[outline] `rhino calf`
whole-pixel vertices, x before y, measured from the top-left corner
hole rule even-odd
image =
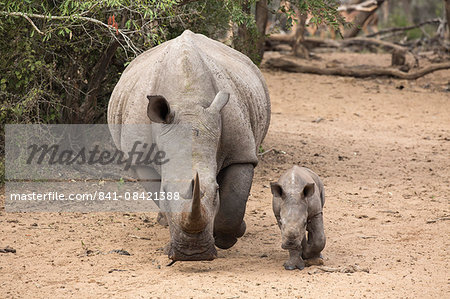
[[[317,174],[305,167],[294,166],[283,174],[277,182],[271,184],[271,189],[273,196],[273,210],[282,234],[282,248],[289,251],[289,259],[283,264],[286,270],[302,269],[306,266],[304,259],[308,261],[312,264],[322,263],[321,252],[325,246],[325,238],[323,222],[323,215],[322,211],[325,201],[323,184]]]

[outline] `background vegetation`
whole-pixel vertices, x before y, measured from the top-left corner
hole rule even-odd
[[[264,3],[263,9],[267,10],[266,14],[281,14],[290,26],[296,18],[295,10],[310,14],[312,23],[326,23],[338,30],[341,19],[337,11],[339,0],[296,0],[290,1],[260,0],[112,0],[88,1],[76,0],[0,0],[0,184],[3,176],[4,144],[4,123],[105,123],[108,100],[115,85],[124,69],[131,60],[144,51],[158,44],[177,36],[187,29],[221,40],[249,56],[256,63],[260,63],[263,33],[255,20],[258,3]],[[444,13],[442,1],[413,0],[389,1],[392,10],[382,26],[403,26],[417,22],[416,17],[440,16]],[[422,36],[423,32],[418,29],[409,33],[411,38]],[[229,31],[234,31],[234,37],[230,38]],[[409,3],[408,10],[403,6]]]
[[[83,1],[78,0],[16,0],[0,2],[0,50],[2,54],[0,61],[0,125],[0,173],[2,173],[4,152],[4,123],[105,123],[107,105],[111,92],[127,64],[140,53],[158,44],[177,36],[187,29],[215,38],[224,38],[231,25],[248,29],[243,43],[237,38],[228,42],[250,56],[255,62],[259,62],[258,51],[253,51],[259,36],[255,23],[255,6],[257,1],[237,0],[140,0],[136,1],[122,0]],[[306,0],[292,2],[303,9],[319,10],[324,7],[317,20],[334,21],[336,0]],[[272,12],[280,11],[287,14],[293,10],[278,3],[278,8]]]

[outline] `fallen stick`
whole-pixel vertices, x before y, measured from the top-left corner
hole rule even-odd
[[[435,219],[427,220],[426,223],[428,224],[432,223],[436,223],[436,222],[441,220],[445,221],[446,220],[450,220],[450,216],[443,216],[445,217],[440,217]]]
[[[361,236],[362,239],[370,239],[372,238],[376,239],[378,237],[376,236]]]
[[[137,236],[135,235],[129,235],[129,237],[137,239],[146,240],[152,240],[150,238]]]
[[[8,246],[4,247],[6,248],[0,248],[0,253],[16,253],[16,249],[14,249]]]
[[[274,150],[273,148],[271,149],[270,149],[261,153],[258,153],[258,156],[263,156],[268,153]]]
[[[353,38],[349,38],[339,41],[328,39],[305,38],[303,42],[306,48],[311,50],[318,47],[335,48],[340,49],[351,46],[356,46],[364,48],[369,48],[380,47],[392,53],[392,65],[404,65],[406,60],[406,54],[410,54],[414,57],[417,67],[418,63],[418,56],[415,54],[406,47],[390,42],[372,38],[360,37],[355,37]],[[267,48],[271,50],[276,49],[277,45],[283,44],[292,45],[294,44],[294,38],[292,34],[288,35],[276,34],[270,36],[267,40]]]
[[[409,50],[405,47],[397,45],[393,43],[381,40],[362,37],[354,37],[356,38],[351,38],[345,39],[340,42],[341,47],[344,47],[353,45],[366,46],[364,45],[374,46],[378,46],[388,50],[394,50],[407,52],[405,51]]]
[[[354,45],[363,46],[378,46],[388,50],[396,50],[407,51],[407,48],[390,42],[377,39],[370,38],[364,37],[359,37],[349,38],[342,40],[322,39],[311,37],[305,37],[304,44],[310,48],[321,47],[341,48]],[[294,35],[290,34],[271,34],[267,40],[268,43],[273,44],[287,44],[291,45],[294,41]]]
[[[450,68],[450,62],[432,64],[419,70],[410,73],[406,73],[393,68],[389,68],[373,66],[336,67],[326,68],[297,63],[283,58],[272,58],[266,61],[265,65],[270,68],[274,69],[278,69],[289,72],[302,73],[306,73],[322,75],[327,75],[348,76],[360,78],[375,77],[391,77],[408,80],[414,80],[433,72]]]
[[[319,273],[320,271],[324,272],[333,273],[347,273],[364,272],[369,273],[369,269],[367,268],[362,268],[356,265],[352,265],[350,266],[334,268],[325,266],[318,266],[317,268],[310,271],[307,273],[312,274]]]

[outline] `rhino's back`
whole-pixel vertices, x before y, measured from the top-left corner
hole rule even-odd
[[[147,102],[146,96],[150,94],[164,95],[171,105],[180,107],[197,104],[207,107],[219,90],[225,90],[230,92],[230,101],[222,111],[223,129],[218,158],[218,163],[222,168],[233,163],[257,163],[257,150],[267,132],[270,120],[270,102],[267,87],[260,71],[246,56],[223,44],[199,34],[195,34],[187,30],[180,36],[147,51],[139,56],[127,67],[115,88],[111,97],[108,110],[108,124],[146,124],[151,123],[146,114]],[[117,145],[123,145],[124,141],[119,132],[113,132],[113,137]]]

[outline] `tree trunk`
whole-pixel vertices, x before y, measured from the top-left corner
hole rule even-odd
[[[81,98],[78,113],[75,117],[76,123],[80,123],[87,124],[94,123],[95,119],[98,114],[97,108],[98,98],[99,93],[101,90],[102,82],[107,74],[111,63],[120,44],[117,39],[112,39],[109,44],[93,68],[91,69],[87,88],[86,95],[83,102],[81,104]],[[124,26],[127,19],[123,14],[120,27]]]
[[[402,0],[402,9],[404,12],[407,19],[410,24],[413,23],[413,16],[411,7],[412,1],[410,0]]]
[[[450,39],[450,0],[444,0],[445,2],[445,7],[447,22],[448,32],[448,36],[447,34],[449,41]]]
[[[385,2],[382,6],[383,10],[383,22],[386,23],[388,22],[389,18],[390,9],[389,0],[385,0]]]
[[[377,8],[371,11],[360,11],[353,21],[353,26],[344,32],[344,38],[349,38],[357,36],[362,27],[369,17],[376,12],[376,11],[381,5],[384,1],[385,0],[377,0]]]
[[[255,19],[259,37],[258,35],[257,47],[259,58],[259,62],[261,62],[263,58],[264,52],[265,36],[266,32],[265,32],[267,24],[268,18],[268,13],[267,0],[261,0],[256,3],[255,15]]]
[[[254,50],[254,45],[252,45],[251,36],[251,34],[248,29],[245,23],[238,26],[237,35],[233,39],[234,48],[240,52],[247,56],[251,59],[254,58],[252,50]],[[249,15],[251,12],[251,8],[250,4],[248,0],[244,0],[242,4],[242,10],[244,14]]]
[[[85,124],[93,123],[94,119],[96,115],[97,99],[101,86],[101,84],[107,73],[110,64],[120,44],[117,40],[113,40],[104,52],[99,60],[92,70],[90,76],[87,90],[87,94],[85,98],[83,103],[80,108],[80,112],[81,123],[87,123]]]
[[[295,36],[294,43],[292,47],[294,55],[300,58],[309,59],[309,52],[307,48],[305,47],[304,42],[305,38],[304,37],[306,24],[307,16],[306,14],[302,14],[298,11],[298,25],[295,32]]]
[[[65,82],[61,84],[65,90],[65,94],[63,98],[63,109],[58,123],[65,123],[74,124],[79,123],[78,119],[79,115],[79,110],[81,98],[81,84],[82,80],[80,77],[79,67],[72,61],[66,68],[66,72],[63,77]]]
[[[405,58],[406,51],[404,50],[398,50],[394,49],[393,53],[392,51],[391,65],[394,66],[402,66],[406,64],[406,56]]]

